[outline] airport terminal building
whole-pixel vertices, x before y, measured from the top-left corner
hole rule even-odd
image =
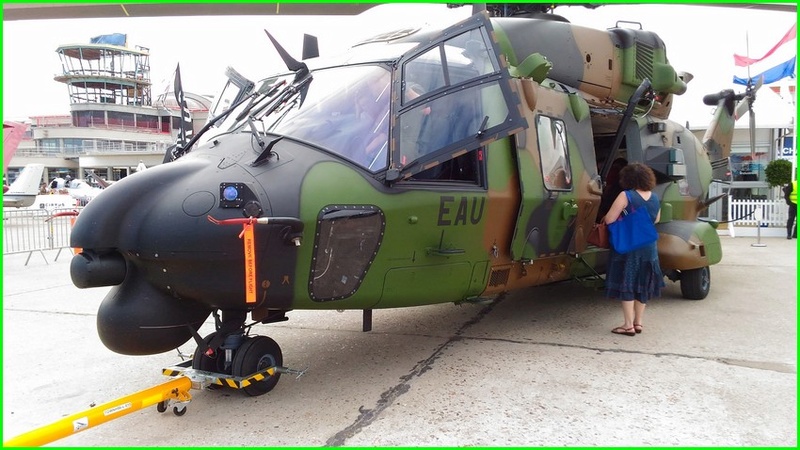
[[[130,174],[141,163],[148,167],[162,163],[166,148],[175,143],[181,126],[181,111],[173,91],[155,97],[152,91],[149,49],[141,46],[128,47],[125,34],[112,34],[94,37],[87,43],[63,45],[56,50],[60,58],[62,71],[53,79],[67,86],[71,115],[30,117],[29,127],[8,167],[9,183],[20,169],[30,163],[43,163],[46,167],[45,176],[47,180],[69,176],[74,179],[85,178],[90,170],[107,180],[118,180]],[[194,129],[199,130],[206,121],[211,100],[196,94],[184,93],[184,98]]]

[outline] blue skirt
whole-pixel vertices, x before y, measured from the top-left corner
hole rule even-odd
[[[620,254],[611,249],[609,262],[605,280],[606,296],[612,299],[623,300],[638,300],[645,304],[649,299],[661,296],[661,290],[665,285],[658,258],[656,242],[652,244],[625,254]]]

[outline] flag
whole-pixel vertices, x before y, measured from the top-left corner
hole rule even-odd
[[[97,36],[89,39],[91,44],[104,44],[122,46],[127,46],[127,39],[126,34],[118,33],[111,33],[113,34],[101,35]]]
[[[734,84],[747,85],[749,80],[757,80],[763,77],[763,84],[768,85],[784,78],[795,78],[796,60],[796,56],[778,65],[758,74],[747,77],[741,77],[734,75],[733,80]]]
[[[182,87],[179,64],[178,63],[175,74],[174,87],[176,100],[180,108],[181,116],[180,125],[177,142],[179,146],[184,147],[192,135],[192,122]]]
[[[745,56],[734,54],[734,57],[736,66],[745,67],[761,61],[773,54],[779,47],[788,42],[792,40],[796,39],[796,22],[781,40],[763,56],[760,58],[756,59]]]
[[[180,122],[176,144],[167,149],[164,160],[164,163],[172,161],[186,153],[187,149],[185,148],[193,133],[193,126],[191,116],[182,87],[179,63],[175,72],[175,76],[173,86],[176,101],[180,109]]]
[[[767,51],[763,56],[756,58],[734,54],[734,63],[736,67],[733,79],[734,84],[747,85],[750,80],[754,81],[762,78],[765,85],[771,84],[784,78],[796,78],[796,22],[791,27],[778,42]]]

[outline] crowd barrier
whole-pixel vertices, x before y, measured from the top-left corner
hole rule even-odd
[[[43,209],[33,210],[3,209],[3,255],[21,254],[28,253],[25,265],[30,261],[32,255],[38,253],[48,263],[44,250],[57,250],[55,261],[65,249],[71,251],[69,244],[70,233],[76,216],[65,216],[57,217],[56,214],[74,211],[81,211],[80,207],[47,210]]]

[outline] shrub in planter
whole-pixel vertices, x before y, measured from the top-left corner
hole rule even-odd
[[[790,161],[783,159],[777,159],[769,162],[765,169],[765,178],[770,187],[781,186],[788,184],[792,181],[791,171],[792,167],[792,163]]]

